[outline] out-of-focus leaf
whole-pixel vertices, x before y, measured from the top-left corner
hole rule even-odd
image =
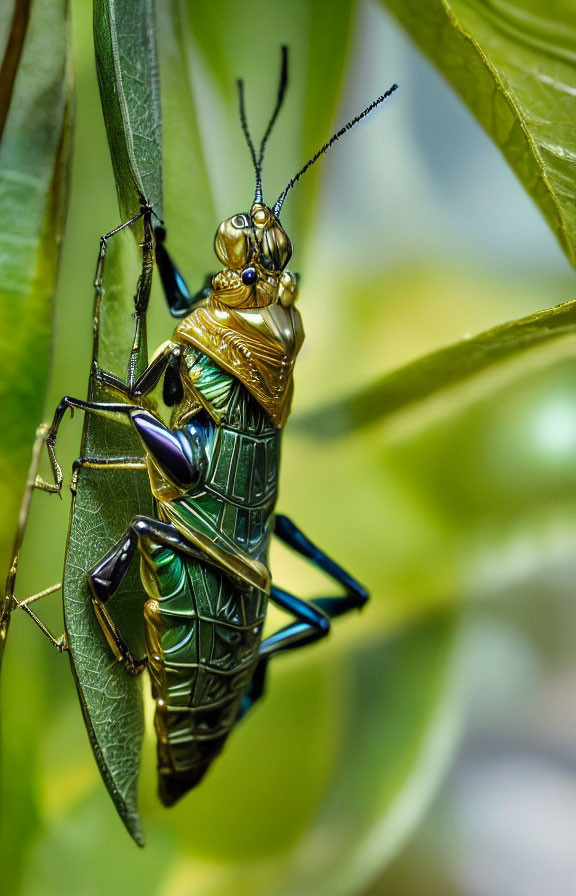
[[[0,405],[2,409],[2,425],[0,433],[0,500],[4,523],[0,537],[0,575],[4,576],[9,564],[21,497],[26,480],[35,431],[42,415],[48,376],[52,304],[67,202],[68,170],[70,150],[72,77],[68,47],[68,5],[66,0],[38,0],[33,7],[7,115],[0,150],[0,350],[2,357],[2,376],[0,380]]]
[[[15,4],[12,13],[12,17],[8,26],[8,20],[0,22],[3,57],[0,67],[0,140],[1,140],[11,103],[16,76],[20,62],[30,15],[31,0],[22,0],[22,2]],[[3,14],[7,16],[8,6]]]
[[[542,352],[550,343],[554,343],[553,361],[560,357],[562,353],[574,351],[573,337],[576,331],[576,300],[502,325],[425,356],[385,376],[354,394],[314,412],[301,415],[294,425],[318,438],[330,438],[373,423],[379,423],[425,399],[440,395],[475,376],[482,375],[484,384],[491,386],[515,373],[524,372],[535,363],[542,363]]]
[[[118,540],[136,514],[152,514],[153,505],[146,470],[121,470],[84,467],[79,470],[76,493],[72,504],[63,585],[65,622],[72,667],[92,747],[105,783],[123,821],[136,842],[143,846],[143,837],[137,807],[137,788],[144,724],[141,681],[133,677],[114,658],[94,614],[86,576]],[[138,274],[137,252],[125,231],[116,236],[109,249],[106,283],[100,311],[100,335],[97,359],[101,367],[125,378],[134,327],[132,298]],[[115,420],[87,415],[80,454],[92,458],[121,457],[135,458],[142,455],[141,443],[127,420]],[[121,632],[137,655],[143,655],[143,596],[138,567],[135,563],[114,597],[112,612]],[[119,396],[90,379],[89,399],[95,401],[118,401]]]
[[[183,273],[189,280],[192,293],[201,288],[210,265],[217,263],[211,250],[213,234],[218,222],[216,216],[196,115],[196,109],[190,81],[187,61],[182,9],[177,0],[168,0],[156,6],[157,36],[160,69],[164,142],[163,178],[167,229],[170,251]],[[178,226],[171,226],[174,218],[178,221]]]
[[[330,136],[339,102],[352,31],[351,25],[356,6],[355,0],[346,0],[336,5],[326,0],[311,4],[303,0],[297,0],[289,5],[268,4],[264,10],[259,0],[247,0],[241,5],[228,4],[224,10],[209,0],[187,2],[189,24],[196,50],[200,54],[214,86],[227,101],[229,116],[227,141],[230,159],[238,171],[245,207],[253,195],[254,179],[249,152],[241,132],[237,107],[236,80],[254,69],[254,52],[259,53],[258,78],[247,78],[245,89],[248,121],[254,144],[258,148],[274,106],[278,83],[281,45],[288,45],[290,54],[290,78],[285,107],[267,146],[263,175],[265,201],[272,204],[293,175]],[[298,221],[309,225],[315,208],[316,186],[322,165],[316,165],[306,176],[305,186],[299,187],[286,203],[284,214],[296,207]],[[209,148],[214,136],[209,134],[205,145]]]
[[[125,221],[138,212],[142,201],[150,204],[160,218],[163,214],[162,183],[162,135],[160,93],[156,50],[153,0],[94,0],[94,33],[98,74],[102,104],[115,176],[121,215]]]
[[[574,128],[574,95],[576,91],[576,8],[571,0],[559,0],[552,4],[543,0],[483,0],[432,0],[424,4],[416,0],[382,0],[454,87],[501,150],[523,184],[540,208],[572,264],[576,266],[576,132]]]
[[[30,896],[41,893],[50,896],[62,891],[62,879],[65,874],[66,891],[77,896],[100,896],[107,893],[115,894],[126,893],[148,896],[158,894],[170,864],[173,848],[169,839],[161,831],[139,855],[135,856],[133,848],[125,836],[113,836],[98,793],[92,793],[89,797],[61,816],[52,819],[43,839],[30,844],[21,896]]]
[[[454,620],[449,617],[434,620],[403,632],[390,641],[381,638],[352,650],[344,659],[347,679],[351,684],[345,699],[345,731],[334,767],[334,775],[317,818],[299,856],[300,871],[295,881],[277,889],[282,894],[311,891],[319,895],[342,896],[359,891],[381,870],[399,848],[420,818],[452,752],[458,727],[457,691],[454,686]]]
[[[454,680],[454,625],[452,619],[439,619],[402,632],[389,641],[379,638],[347,650],[337,650],[320,671],[313,661],[292,681],[274,682],[290,692],[298,705],[291,715],[289,701],[276,708],[277,717],[286,706],[281,724],[294,750],[279,752],[277,782],[271,786],[257,785],[251,806],[251,826],[268,817],[275,833],[269,838],[266,831],[250,840],[250,831],[238,831],[245,848],[236,848],[232,838],[224,849],[218,841],[208,848],[208,833],[189,842],[190,858],[179,862],[162,894],[186,896],[192,876],[201,878],[203,896],[233,893],[238,896],[288,896],[295,893],[341,896],[360,893],[402,844],[422,814],[452,751],[458,729],[458,703]],[[300,767],[308,765],[308,741],[305,733],[293,740],[289,726],[308,712],[309,689],[314,695],[319,670],[326,684],[331,680],[334,693],[321,699],[323,721],[318,727],[314,705],[309,717],[313,751],[321,742],[321,727],[325,727],[327,737],[321,765],[322,792],[315,794],[315,814],[301,821],[300,838],[293,842],[294,820],[275,816],[274,804],[285,805],[285,793],[293,783],[295,801],[306,802],[305,785],[317,789],[312,776],[318,757],[302,775]],[[337,710],[337,725],[326,710],[332,699]],[[273,709],[269,705],[261,709],[268,716],[267,729]],[[286,837],[283,844],[279,836],[284,824]]]

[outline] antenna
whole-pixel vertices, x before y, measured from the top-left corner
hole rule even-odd
[[[276,104],[267,128],[260,145],[260,151],[258,159],[257,184],[255,199],[254,201],[262,201],[261,175],[261,169],[263,161],[266,144],[273,128],[283,103],[284,98],[288,82],[288,47],[282,44],[281,51],[281,69]]]
[[[335,142],[364,118],[389,97],[398,88],[398,84],[393,84],[386,92],[375,100],[358,115],[346,124],[327,141],[290,181],[283,191],[280,195],[273,208],[273,212],[276,218],[278,218],[287,193],[304,174]]]
[[[237,85],[239,97],[239,110],[241,125],[243,132],[247,142],[254,167],[258,186],[259,174],[259,168],[255,150],[249,130],[246,116],[244,94],[244,83],[243,79],[237,79]]]
[[[281,68],[276,103],[271,117],[261,142],[258,157],[256,157],[255,149],[248,128],[245,106],[244,93],[244,82],[241,78],[237,82],[239,96],[239,104],[241,124],[250,152],[256,176],[256,186],[254,202],[262,202],[262,164],[266,145],[282,106],[288,82],[288,49],[287,45],[281,45]]]

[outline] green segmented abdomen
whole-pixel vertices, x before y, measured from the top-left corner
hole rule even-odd
[[[255,669],[266,609],[267,594],[255,588],[240,590],[224,572],[164,546],[154,546],[143,554],[143,576],[151,596],[146,605],[148,662],[156,708],[155,722],[158,739],[159,784],[162,801],[169,805],[198,783],[212,760],[220,751],[237,717],[241,701]]]

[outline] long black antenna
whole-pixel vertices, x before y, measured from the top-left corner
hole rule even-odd
[[[285,45],[281,45],[281,69],[276,104],[267,128],[261,142],[258,162],[256,192],[254,202],[262,202],[262,192],[261,175],[265,149],[267,141],[271,133],[282,106],[288,82],[288,47]]]
[[[239,78],[237,82],[239,97],[239,105],[241,124],[250,152],[256,176],[256,186],[254,202],[262,202],[262,166],[266,144],[271,133],[282,106],[288,82],[288,49],[287,45],[281,45],[281,69],[277,95],[276,104],[266,130],[260,144],[259,153],[257,157],[248,127],[245,107],[244,90],[244,81]]]
[[[288,192],[303,175],[334,143],[355,125],[372,112],[378,106],[390,96],[398,88],[398,84],[393,84],[386,92],[375,100],[358,115],[346,124],[327,141],[290,181],[286,187],[280,195],[273,208],[274,215],[278,218],[284,201]]]
[[[239,99],[239,110],[241,126],[249,148],[256,175],[257,181],[258,183],[259,168],[255,150],[249,130],[246,116],[244,94],[244,83],[243,79],[238,79],[237,84]]]

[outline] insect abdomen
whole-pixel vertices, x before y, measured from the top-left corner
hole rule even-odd
[[[169,806],[200,781],[211,762],[220,751],[237,718],[241,701],[254,672],[266,607],[266,595],[254,587],[240,590],[225,573],[169,548],[159,546],[151,548],[143,558],[147,574],[152,572],[156,583],[156,596],[146,603],[148,662],[156,708],[155,722],[158,740],[159,789],[162,802]]]

